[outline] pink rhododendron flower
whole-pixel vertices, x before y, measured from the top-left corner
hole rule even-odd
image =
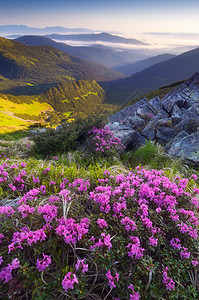
[[[79,268],[82,269],[82,273],[84,273],[88,271],[88,264],[84,264],[85,259],[81,260],[77,260],[77,264],[75,266],[77,271]]]
[[[197,175],[193,174],[192,175],[191,177],[194,178],[192,179],[196,181],[197,179]]]
[[[63,200],[67,201],[71,199],[71,198],[67,196],[70,194],[70,190],[64,189],[59,192],[59,196],[62,196]]]
[[[82,239],[84,236],[89,230],[89,222],[88,218],[84,218],[79,222],[81,223],[76,223],[74,219],[70,218],[71,219],[60,219],[60,225],[56,228],[56,232],[59,236],[63,236],[64,238],[65,243],[70,244],[70,243],[74,244],[78,241]]]
[[[77,283],[77,284],[79,283],[77,278],[75,274],[73,272],[73,274],[70,272],[68,272],[65,276],[62,282],[62,285],[65,291],[67,292],[69,288],[70,289],[74,289],[74,284]]]
[[[193,266],[197,266],[199,263],[196,258],[195,260],[191,260],[193,261],[191,262]]]
[[[154,238],[154,236],[151,236],[149,239],[149,245],[153,246],[157,246],[158,242],[158,238]]]
[[[145,250],[145,249],[140,247],[140,241],[138,237],[133,237],[131,236],[130,238],[133,243],[129,243],[127,247],[127,248],[129,251],[127,252],[129,257],[133,258],[137,259],[136,260],[141,258],[142,256],[143,258],[143,253]]]
[[[19,262],[18,258],[16,258],[12,261],[11,265],[9,264],[8,263],[7,267],[2,268],[0,272],[0,281],[3,281],[4,279],[4,284],[8,282],[13,278],[12,274],[12,270],[19,268],[20,264],[20,260]]]
[[[119,273],[116,272],[115,274],[117,275],[113,276],[112,275],[110,270],[107,270],[109,271],[105,274],[107,278],[109,283],[108,284],[111,289],[115,288],[116,287],[115,283],[115,279],[118,283],[119,279]]]
[[[29,205],[22,204],[22,205],[18,207],[18,209],[21,213],[23,218],[27,217],[28,213],[31,214],[33,214],[34,210],[35,211],[34,207],[30,207]]]
[[[51,257],[50,255],[46,255],[43,253],[42,252],[43,256],[43,259],[42,260],[38,260],[37,258],[36,267],[40,273],[41,272],[44,271],[51,263]]]
[[[135,292],[134,289],[134,287],[131,283],[128,287],[128,289],[130,289],[132,294],[128,295],[131,297],[128,299],[133,300],[138,300],[142,297],[139,295],[139,292]]]
[[[108,226],[105,220],[103,219],[98,219],[97,221],[97,225],[98,224],[100,228],[107,227],[108,227]]]
[[[46,168],[43,172],[44,174],[48,174],[46,173],[50,171],[50,167]]]
[[[156,210],[157,213],[161,212],[161,210],[162,210],[159,206]]]
[[[166,288],[171,291],[172,289],[175,290],[175,283],[170,277],[169,278],[167,273],[168,269],[167,266],[163,271],[163,279],[162,281],[164,285],[165,283]]]
[[[98,248],[103,247],[108,247],[109,251],[112,246],[111,242],[111,238],[110,235],[105,235],[107,234],[103,233],[101,235],[102,238],[99,238],[98,242],[94,244],[94,245],[90,247],[91,250],[100,247]],[[94,237],[93,236],[93,241],[95,241]]]
[[[171,246],[175,249],[180,249],[181,247],[180,241],[181,243],[180,239],[176,238],[172,238],[171,243],[170,241]]]
[[[190,256],[190,252],[187,252],[188,249],[184,247],[182,247],[182,249],[180,253],[180,256],[183,258],[189,258]]]
[[[43,206],[39,206],[37,210],[39,214],[43,214],[43,217],[46,222],[51,222],[57,215],[57,207],[55,205],[51,205],[47,204]]]
[[[49,197],[49,203],[51,203],[55,202],[60,201],[60,198],[58,196],[52,195]]]
[[[51,181],[50,180],[49,185],[55,185],[57,183],[55,181]]]
[[[130,217],[126,217],[121,220],[121,225],[122,223],[125,227],[127,231],[131,231],[129,230],[134,231],[136,228],[137,230],[137,227],[134,221],[129,218]]]
[[[10,216],[15,213],[14,209],[10,206],[0,206],[0,214],[5,214],[6,216]]]

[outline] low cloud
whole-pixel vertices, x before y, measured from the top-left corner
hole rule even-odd
[[[115,43],[100,41],[90,41],[92,42],[82,41],[64,40],[59,40],[55,39],[53,40],[60,43],[61,42],[71,46],[80,47],[84,46],[86,47],[95,45],[97,46],[101,46],[113,48],[119,50],[138,50],[149,49],[162,48],[162,45],[157,44],[153,43],[153,44],[147,46],[145,45],[135,45],[131,44]]]

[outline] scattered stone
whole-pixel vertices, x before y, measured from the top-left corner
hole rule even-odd
[[[159,97],[155,97],[149,101],[145,98],[142,99],[128,107],[110,116],[108,126],[115,136],[121,139],[127,149],[134,149],[142,145],[148,140],[154,140],[164,145],[167,152],[173,156],[180,157],[189,162],[194,164],[199,165],[199,73],[196,73],[194,76],[167,94],[161,101]]]

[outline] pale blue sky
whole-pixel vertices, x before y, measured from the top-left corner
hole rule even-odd
[[[123,32],[129,34],[143,32],[188,32],[199,33],[199,20],[198,16],[199,8],[199,0],[144,0],[102,0],[98,1],[90,0],[31,0],[0,0],[0,25],[15,24],[23,24],[29,26],[39,27],[52,26],[62,26],[71,28],[80,27],[102,31],[108,31]]]

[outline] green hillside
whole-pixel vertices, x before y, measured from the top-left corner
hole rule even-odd
[[[1,133],[19,130],[28,128],[31,124],[40,123],[47,125],[57,124],[63,119],[69,119],[79,117],[85,117],[93,113],[112,113],[114,107],[105,103],[105,92],[96,81],[104,81],[123,77],[123,75],[99,65],[88,62],[82,60],[71,56],[50,46],[27,46],[15,41],[9,40],[4,38],[0,38],[0,121]]]
[[[116,106],[105,103],[105,92],[96,81],[92,80],[89,81],[83,80],[71,81],[59,84],[45,92],[38,95],[21,95],[15,96],[7,94],[0,94],[0,133],[14,131],[27,128],[34,123],[42,123],[46,125],[58,124],[62,119],[70,120],[79,117],[86,117],[92,114],[99,114],[103,115],[112,113]]]
[[[65,83],[60,84],[44,93],[39,96],[39,100],[49,103],[56,111],[64,112],[70,110],[77,112],[84,112],[84,111],[88,113],[94,110],[97,105],[102,104],[105,96],[104,90],[94,81],[72,81]]]
[[[49,46],[27,46],[15,41],[6,39],[0,37],[0,92],[5,93],[14,94],[12,95],[28,94],[28,95],[41,93],[53,86],[64,81],[75,80],[87,80],[106,81],[124,77],[124,75],[99,65],[82,60],[71,56],[61,51]]]

